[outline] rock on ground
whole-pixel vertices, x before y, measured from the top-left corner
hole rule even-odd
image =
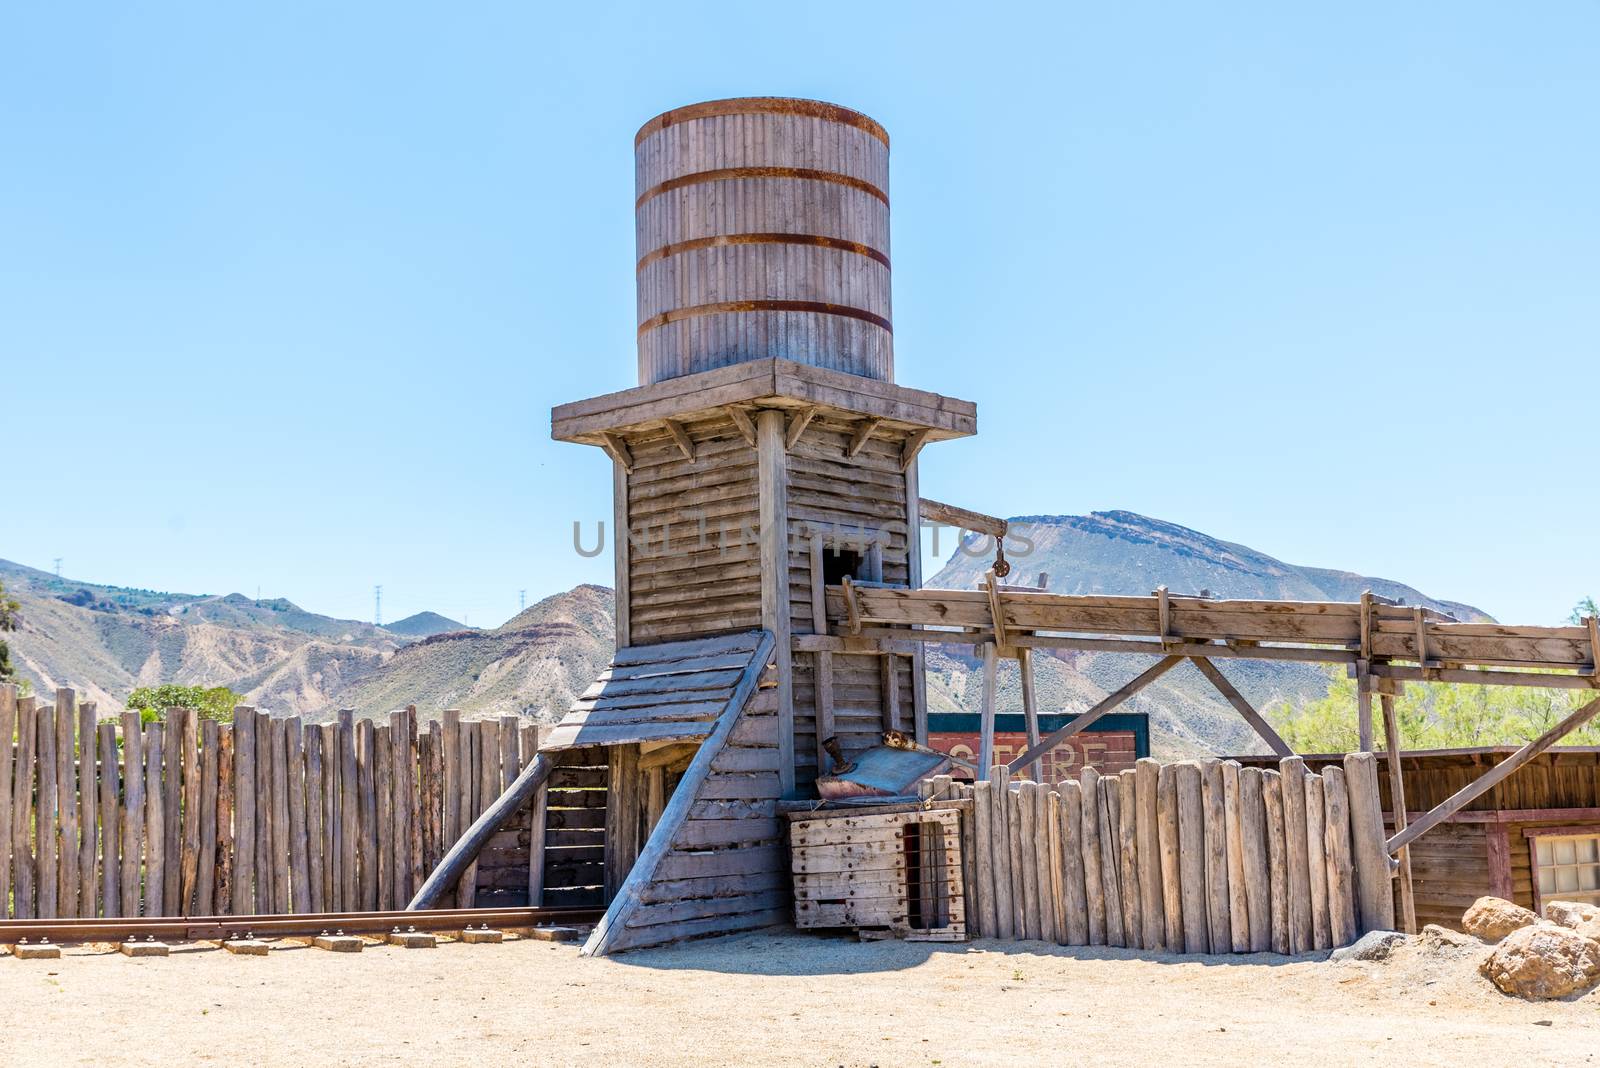
[[[1505,937],[1480,967],[1480,972],[1490,979],[1502,992],[1527,999],[1561,998],[1586,989],[1600,980],[1600,943],[1584,937],[1571,929],[1551,924],[1541,924],[1520,928]]]
[[[1424,949],[1432,951],[1481,948],[1483,944],[1478,938],[1434,924],[1429,924],[1424,926],[1419,934],[1419,942]]]
[[[1497,942],[1516,930],[1538,922],[1539,916],[1530,910],[1498,897],[1486,896],[1480,898],[1464,913],[1462,923],[1464,930],[1488,942]]]
[[[1585,937],[1600,941],[1600,907],[1584,903],[1556,900],[1546,904],[1544,909],[1546,918],[1561,926],[1572,929]]]
[[[1375,930],[1367,933],[1350,945],[1334,950],[1330,956],[1330,960],[1337,961],[1353,960],[1368,961],[1381,961],[1388,958],[1395,946],[1402,944],[1406,941],[1406,935],[1395,931]]]

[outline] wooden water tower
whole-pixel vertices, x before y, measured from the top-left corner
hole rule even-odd
[[[726,650],[709,639],[766,632],[772,643],[763,697],[772,702],[777,797],[813,796],[821,739],[837,737],[847,756],[877,743],[891,726],[925,739],[925,694],[919,653],[894,651],[871,640],[826,636],[824,589],[846,576],[868,582],[919,587],[917,454],[929,442],[976,433],[975,405],[895,384],[891,305],[887,132],[865,115],[836,105],[797,99],[744,98],[689,105],[652,118],[636,135],[638,387],[557,407],[551,416],[553,437],[603,448],[613,460],[618,661],[556,732],[556,745],[618,747],[612,763],[616,886],[659,817],[661,786],[643,784],[629,800],[630,769],[676,732],[670,720],[619,722],[646,701],[661,698],[677,709],[697,705],[694,692],[628,694],[648,687],[636,676],[653,655],[681,665],[655,676],[726,684],[751,642]]]

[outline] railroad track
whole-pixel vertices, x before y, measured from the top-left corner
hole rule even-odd
[[[303,914],[293,915],[278,914],[239,916],[0,920],[0,944],[47,941],[61,943],[121,941],[146,937],[184,941],[224,940],[250,933],[257,937],[315,936],[323,933],[386,934],[395,928],[437,932],[484,926],[495,928],[530,928],[539,926],[593,924],[601,917],[603,910],[584,908],[523,907]]]

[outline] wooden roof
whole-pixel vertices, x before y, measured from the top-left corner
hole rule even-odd
[[[577,699],[542,748],[566,749],[584,746],[633,744],[643,742],[700,740],[709,734],[715,721],[725,712],[747,676],[758,674],[765,665],[760,651],[771,646],[764,631],[758,630],[722,636],[618,649],[609,668]]]
[[[969,436],[976,433],[976,406],[972,402],[784,359],[766,359],[749,361],[562,405],[552,409],[552,438],[599,445],[602,435],[647,427],[666,419],[685,419],[730,405],[757,404],[768,407],[820,407],[883,420],[885,425],[926,431],[929,440]]]

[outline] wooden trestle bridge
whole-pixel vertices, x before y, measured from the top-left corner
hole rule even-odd
[[[1062,595],[1001,583],[991,568],[978,590],[906,589],[846,579],[826,590],[831,635],[797,638],[797,647],[859,651],[908,652],[930,642],[972,645],[984,661],[979,776],[993,764],[996,662],[1004,656],[1019,661],[1028,747],[1008,764],[1013,773],[1030,767],[1064,739],[1083,730],[1185,660],[1193,663],[1278,756],[1293,751],[1215,665],[1214,660],[1259,659],[1344,665],[1357,681],[1360,749],[1374,751],[1373,695],[1381,707],[1385,754],[1400,752],[1394,700],[1408,681],[1600,690],[1600,628],[1591,616],[1580,626],[1536,627],[1461,622],[1428,608],[1405,605],[1367,593],[1357,602],[1303,602],[1217,599],[1170,594],[1164,587],[1147,596]],[[1155,662],[1089,709],[1043,738],[1039,733],[1030,655],[1038,648],[1138,654],[1155,658]],[[1398,874],[1402,917],[1410,929],[1416,925],[1407,846],[1599,713],[1600,695],[1408,826],[1401,761],[1388,759],[1395,822],[1387,845]],[[973,528],[1004,536],[1005,521],[962,512]],[[941,518],[959,510],[924,500],[924,516]]]

